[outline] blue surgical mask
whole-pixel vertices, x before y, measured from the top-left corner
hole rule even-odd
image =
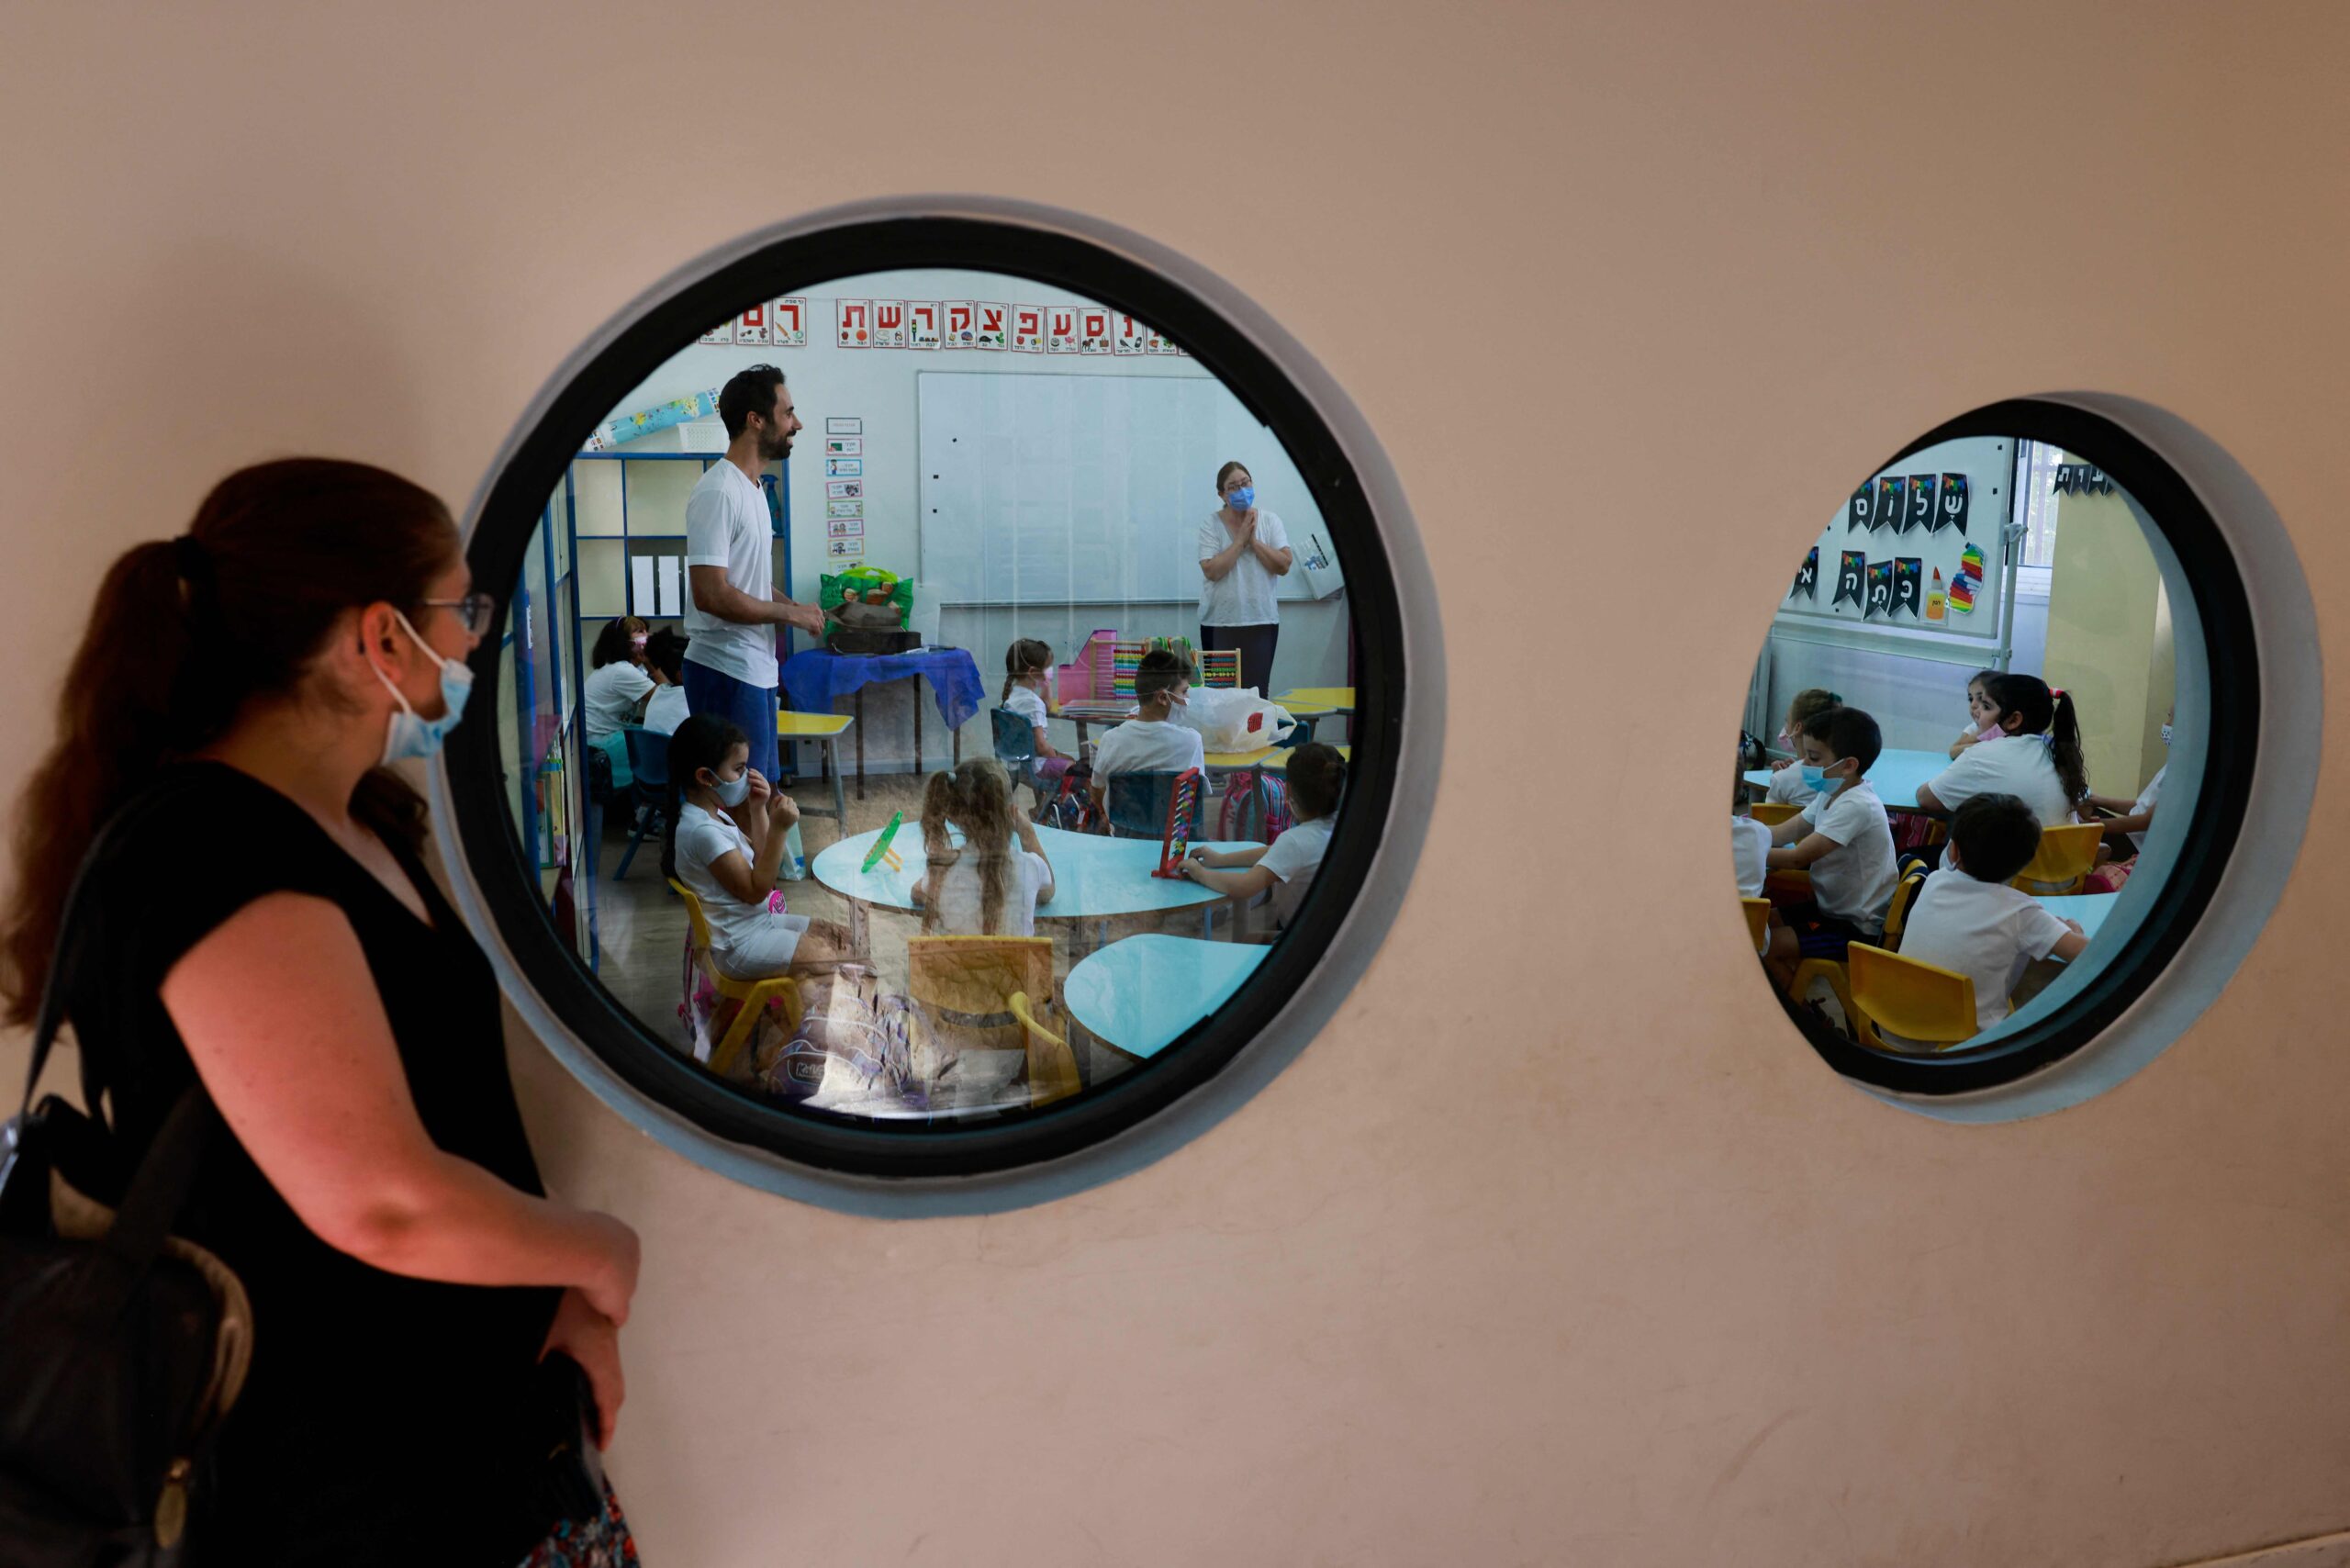
[[[2163,744],[2167,749],[2173,743],[2174,726],[2170,723],[2165,723],[2160,728],[2160,736]]]
[[[1252,486],[1244,486],[1227,494],[1224,498],[1225,502],[1235,513],[1248,511],[1253,505],[1257,496]]]
[[[1839,787],[1844,781],[1840,778],[1831,778],[1828,776],[1827,768],[1804,765],[1801,769],[1802,781],[1807,787],[1818,791],[1831,790]],[[1830,767],[1841,766],[1832,763]]]
[[[718,778],[712,788],[721,803],[730,809],[742,804],[747,796],[751,785],[747,770],[743,774],[732,779]]]
[[[382,763],[427,758],[434,755],[460,722],[475,680],[470,667],[459,660],[442,657],[418,634],[404,614],[395,611],[414,644],[440,664],[441,689],[445,710],[443,716],[428,721],[419,716],[395,683],[370,660],[371,666],[399,706],[390,716]]]

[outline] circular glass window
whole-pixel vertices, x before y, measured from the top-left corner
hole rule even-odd
[[[2021,401],[1979,410],[1922,438],[1844,498],[1796,562],[1748,692],[1733,789],[1733,865],[1748,930],[1766,979],[1807,1036],[1840,1072],[1887,1089],[1938,1094],[2001,1084],[2045,1068],[2099,1036],[2165,969],[2214,896],[2244,821],[2263,718],[2262,675],[2250,605],[2233,552],[2193,488],[2150,447],[2108,418],[2054,402]]]
[[[478,666],[494,722],[466,725],[450,748],[446,779],[469,873],[522,987],[632,1096],[705,1136],[826,1171],[885,1177],[969,1176],[1059,1159],[1133,1127],[1225,1074],[1281,1014],[1298,1036],[1341,930],[1366,953],[1393,900],[1366,901],[1377,863],[1404,875],[1413,846],[1390,834],[1414,677],[1394,552],[1409,529],[1352,412],[1270,325],[1121,246],[1003,211],[818,221],[759,239],[674,279],[582,356],[522,431],[488,488],[469,536],[476,580],[511,595]]]

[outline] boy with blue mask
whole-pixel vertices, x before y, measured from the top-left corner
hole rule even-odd
[[[1883,935],[1885,918],[1899,879],[1888,817],[1865,774],[1882,750],[1881,729],[1870,714],[1853,708],[1837,706],[1805,721],[1799,745],[1803,779],[1818,790],[1802,812],[1774,826],[1766,862],[1772,869],[1807,870],[1811,878],[1812,902],[1781,911],[1797,938],[1798,956],[1841,959],[1851,940],[1874,941]],[[1783,985],[1792,980],[1794,963],[1780,958],[1771,965]]]

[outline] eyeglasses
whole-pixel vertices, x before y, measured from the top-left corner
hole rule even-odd
[[[487,632],[493,623],[497,602],[494,596],[485,592],[476,592],[458,599],[426,599],[420,601],[422,606],[450,609],[456,614],[469,634],[479,635]]]

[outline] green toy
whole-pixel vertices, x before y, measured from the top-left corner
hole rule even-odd
[[[901,824],[903,813],[900,811],[894,813],[863,862],[860,870],[865,873],[871,873],[878,865],[886,861],[892,870],[901,869],[901,862],[890,846],[895,834]]]
[[[820,608],[829,612],[847,603],[877,607],[894,606],[901,615],[901,624],[911,624],[913,600],[913,580],[873,566],[858,566],[836,575],[822,575],[820,579]]]

